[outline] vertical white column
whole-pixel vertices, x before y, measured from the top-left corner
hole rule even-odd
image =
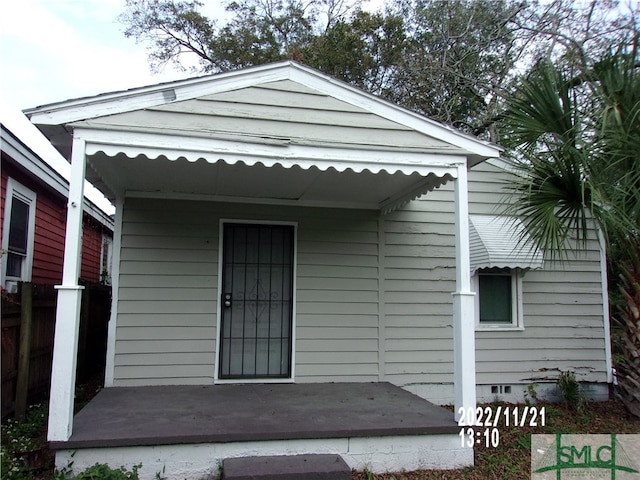
[[[456,262],[456,290],[453,294],[454,299],[453,326],[454,379],[455,417],[458,421],[460,409],[464,408],[467,413],[465,417],[469,420],[469,415],[472,411],[470,420],[466,423],[475,423],[476,389],[474,294],[471,290],[468,197],[467,172],[466,164],[457,166],[458,176],[455,182],[455,240]]]
[[[378,381],[383,383],[386,379],[386,319],[385,296],[384,292],[385,286],[384,282],[385,278],[385,269],[384,265],[385,261],[385,221],[381,211],[378,215],[378,260],[378,322]]]
[[[58,293],[49,412],[48,441],[67,441],[71,435],[73,419],[77,348],[81,300],[83,287],[78,285],[78,279],[80,275],[82,244],[83,195],[85,175],[85,141],[74,136],[72,151],[71,173],[67,214],[63,274],[62,285],[56,286]]]
[[[122,225],[124,210],[124,201],[122,197],[118,196],[115,203],[116,210],[115,215],[114,235],[112,247],[113,248],[112,261],[112,281],[111,285],[112,291],[111,314],[108,326],[108,330],[105,373],[105,387],[110,387],[114,385],[115,363],[116,334],[117,328],[118,306],[119,282],[120,258],[122,234]]]

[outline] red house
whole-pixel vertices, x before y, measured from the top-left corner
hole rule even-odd
[[[41,284],[61,284],[62,273],[67,205],[69,186],[67,181],[7,128],[0,123],[1,139],[1,158],[0,237],[2,241],[1,288],[10,292],[15,291],[18,282],[31,282]],[[110,282],[112,240],[113,236],[113,219],[86,198],[84,201],[81,280],[88,282]]]

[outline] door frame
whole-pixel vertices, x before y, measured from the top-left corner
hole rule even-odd
[[[219,221],[218,232],[218,273],[216,299],[216,330],[214,372],[214,384],[283,383],[295,383],[296,349],[296,329],[297,263],[297,240],[298,222],[292,221],[280,221],[245,219],[236,219],[222,218]],[[219,357],[221,337],[222,307],[220,300],[222,289],[224,237],[224,224],[248,224],[282,226],[292,226],[293,230],[292,303],[291,344],[291,375],[289,378],[239,379],[223,379],[219,378],[219,374],[220,362]]]

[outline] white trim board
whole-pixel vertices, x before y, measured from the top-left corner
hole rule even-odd
[[[350,169],[357,173],[367,170],[373,173],[385,171],[391,174],[401,172],[410,175],[415,172],[425,176],[432,174],[441,177],[448,175],[454,179],[457,175],[457,166],[466,164],[466,157],[458,152],[436,151],[419,151],[378,148],[356,148],[340,145],[306,145],[287,142],[281,145],[270,143],[256,143],[244,142],[233,139],[210,137],[206,138],[181,134],[169,135],[158,133],[116,130],[101,130],[92,126],[88,127],[81,124],[74,129],[87,141],[86,154],[90,156],[101,152],[110,157],[123,154],[130,158],[143,155],[152,160],[162,157],[171,160],[184,158],[192,162],[203,159],[210,163],[222,161],[228,164],[242,163],[248,166],[260,163],[267,167],[279,165],[285,168],[296,166],[305,169],[316,168],[322,171],[332,168],[341,171]],[[176,137],[181,140],[176,144]]]
[[[105,387],[110,387],[114,386],[117,325],[118,313],[118,306],[120,275],[120,263],[122,239],[122,230],[125,200],[122,198],[117,198],[115,204],[116,208],[115,219],[115,226],[113,235],[112,250],[112,281],[111,286],[112,290],[111,313],[108,325],[106,360],[105,373]]]

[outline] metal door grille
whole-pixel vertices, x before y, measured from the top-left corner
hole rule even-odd
[[[225,379],[248,378],[289,378],[291,374],[292,316],[293,296],[293,253],[294,231],[292,226],[247,224],[224,224],[221,308],[222,316],[219,362],[220,367],[219,378]]]

